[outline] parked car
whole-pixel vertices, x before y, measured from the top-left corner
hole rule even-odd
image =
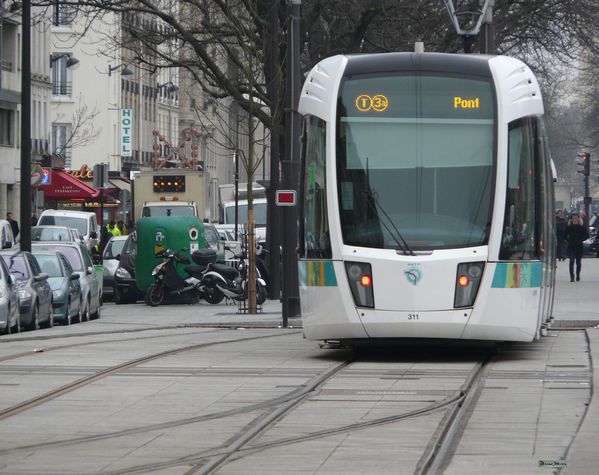
[[[16,239],[15,238],[12,231],[12,228],[9,221],[4,219],[0,219],[0,240],[1,245],[0,249],[7,249],[12,248],[15,244]]]
[[[104,249],[103,258],[103,292],[102,294],[104,299],[113,298],[115,294],[114,285],[115,287],[115,280],[114,275],[119,263],[119,259],[128,236],[113,236],[109,241]]]
[[[212,226],[219,232],[220,239],[223,243],[224,251],[224,261],[234,260],[236,255],[240,254],[242,249],[240,236],[235,241],[234,225],[222,224],[217,224]],[[243,226],[238,226],[238,232],[242,232],[244,228]]]
[[[73,242],[83,242],[78,230],[66,226],[48,225],[41,226],[36,226],[31,228],[31,241],[50,241]]]
[[[65,256],[59,252],[39,250],[34,248],[33,254],[41,268],[42,272],[48,274],[48,282],[51,288],[53,297],[52,302],[54,323],[59,323],[70,325],[73,321],[80,321],[82,296],[79,273],[73,271],[71,266]]]
[[[0,258],[0,333],[10,333],[14,331],[20,332],[20,319],[18,301],[18,293],[16,280],[10,273],[3,259]]]
[[[48,275],[42,272],[35,258],[31,253],[24,251],[19,251],[15,253],[5,252],[0,253],[0,255],[6,264],[10,273],[14,276],[17,282],[19,301],[19,307],[20,321],[22,326],[29,330],[33,330],[37,329],[41,326],[49,327],[53,326],[52,309],[52,292],[48,280]]]
[[[136,284],[135,267],[135,262],[137,254],[137,233],[134,232],[128,235],[120,255],[119,262],[114,274],[114,302],[117,304],[133,303],[144,298],[144,294],[139,290]]]
[[[77,230],[85,243],[87,248],[91,253],[98,242],[98,236],[99,228],[97,222],[95,213],[91,212],[64,210],[45,210],[40,216],[37,226],[48,225],[55,225],[71,227]]]
[[[100,314],[101,290],[100,284],[96,273],[94,269],[90,253],[83,243],[38,242],[32,242],[32,249],[36,251],[40,250],[57,251],[63,254],[71,266],[74,272],[78,273],[80,277],[79,281],[81,286],[82,295],[81,306],[81,321],[88,320],[91,318],[99,318]]]

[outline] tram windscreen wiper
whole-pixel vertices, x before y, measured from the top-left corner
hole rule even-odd
[[[388,214],[379,202],[378,199],[377,193],[371,188],[369,178],[369,170],[368,157],[366,157],[366,188],[364,192],[367,196],[367,203],[378,217],[378,209],[382,212],[384,216],[391,225],[392,229],[381,218],[379,221],[389,233],[396,243],[399,250],[403,251],[404,255],[416,255],[410,248],[395,224]],[[371,199],[376,206],[376,207],[372,205]]]

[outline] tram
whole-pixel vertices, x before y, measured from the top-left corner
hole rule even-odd
[[[365,55],[338,55],[321,61],[310,72],[301,91],[299,111],[303,118],[299,209],[300,219],[298,266],[302,320],[305,337],[312,340],[341,341],[386,338],[428,338],[504,341],[533,341],[550,320],[553,298],[555,259],[553,175],[544,125],[541,91],[532,71],[521,61],[510,57],[425,53],[386,53]]]

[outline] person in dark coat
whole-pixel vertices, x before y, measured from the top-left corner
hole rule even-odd
[[[8,212],[6,216],[6,219],[10,224],[13,234],[15,241],[20,231],[18,222],[13,218],[13,214],[12,212]]]
[[[112,234],[107,228],[107,226],[102,226],[100,231],[100,235],[99,250],[100,255],[103,255],[104,250],[109,241],[112,236]]]
[[[569,259],[570,282],[574,282],[574,263],[576,263],[576,281],[580,281],[581,266],[581,262],[583,254],[583,241],[588,239],[588,232],[585,226],[581,222],[580,217],[578,213],[572,213],[568,224],[565,231],[564,238],[567,244],[567,251]]]
[[[567,226],[567,222],[564,216],[563,210],[558,210],[556,214],[555,221],[556,234],[557,244],[557,257],[559,261],[565,260],[564,246],[565,242],[564,240],[565,232]]]

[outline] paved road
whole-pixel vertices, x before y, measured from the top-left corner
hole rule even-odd
[[[554,473],[554,468],[539,466],[539,461],[566,465],[561,473],[584,474],[599,473],[598,439],[599,404],[592,394],[599,394],[599,328],[550,330],[538,343],[505,345],[497,355],[485,361],[485,350],[464,345],[417,344],[355,353],[344,350],[321,350],[316,343],[304,341],[298,328],[280,328],[280,304],[269,301],[260,316],[237,315],[235,307],[203,305],[159,307],[105,305],[100,321],[0,337],[0,474],[156,473],[297,474],[425,473],[428,466],[438,472],[461,474]],[[596,319],[594,290],[599,282],[599,259],[584,259],[583,282],[571,284],[561,262],[558,271],[556,318],[576,325]],[[434,448],[444,442],[443,432],[453,434],[443,457],[437,458]]]

